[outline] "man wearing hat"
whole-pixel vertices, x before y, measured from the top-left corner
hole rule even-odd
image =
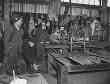
[[[4,45],[5,49],[4,54],[5,52],[5,57],[4,61],[7,65],[8,63],[9,70],[11,68],[12,69],[13,68],[14,70],[13,66],[16,65],[17,62],[19,57],[20,57],[22,51],[22,47],[23,39],[22,41],[23,31],[22,26],[23,22],[23,18],[19,16],[13,16],[10,21],[11,22],[9,25],[9,23],[5,25],[4,41]]]

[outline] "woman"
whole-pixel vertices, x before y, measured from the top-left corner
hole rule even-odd
[[[37,64],[40,66],[40,70],[45,72],[45,56],[47,55],[45,49],[43,45],[46,43],[48,43],[49,39],[49,35],[46,28],[46,21],[45,20],[41,20],[43,21],[38,25],[37,29],[36,33],[37,31],[37,39],[36,44],[37,42],[36,47],[37,51],[36,60]]]
[[[22,53],[22,49],[23,39],[22,40],[23,32],[22,26],[23,22],[23,18],[19,16],[13,16],[11,19],[11,24],[7,24],[5,27],[4,32],[4,44],[5,52],[5,56],[4,61],[6,65],[7,63],[7,69],[8,67],[7,71],[10,73],[10,69],[12,73],[12,69],[14,69],[16,70],[15,66],[16,67],[18,65],[19,61],[18,63],[20,56],[21,58]]]
[[[0,23],[0,65],[3,61],[4,56],[3,52],[4,48],[3,43],[3,25],[4,24]]]
[[[27,66],[27,69],[29,73],[36,72],[37,70],[38,69],[35,70],[33,66],[34,65],[36,64],[36,43],[37,39],[36,34],[36,30],[34,22],[34,18],[31,16],[29,21],[29,25],[27,37],[24,39],[24,47],[23,45],[24,51],[24,58],[26,62]]]

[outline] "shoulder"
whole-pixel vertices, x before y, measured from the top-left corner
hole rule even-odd
[[[5,23],[4,26],[4,34],[8,35],[7,34],[9,35],[10,34],[13,32],[13,28],[11,24],[7,23]]]
[[[10,23],[6,22],[5,23],[4,25],[5,29],[11,30],[12,29],[12,25]]]

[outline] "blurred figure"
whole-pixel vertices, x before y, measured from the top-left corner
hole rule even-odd
[[[9,71],[11,69],[12,70],[13,69],[17,69],[15,68],[16,66],[18,61],[21,56],[22,52],[22,48],[23,38],[22,40],[23,32],[22,26],[23,22],[23,18],[20,16],[13,16],[11,19],[11,24],[7,23],[9,24],[6,24],[4,31],[5,32],[4,35],[4,41],[5,55],[4,63],[7,64],[7,69],[8,67],[7,71]]]
[[[100,38],[102,34],[102,27],[99,20],[95,19],[94,19],[90,25],[92,32],[92,40],[100,40]]]
[[[41,72],[42,71],[46,70],[45,69],[45,65],[44,67],[45,63],[44,64],[45,60],[44,62],[45,58],[45,57],[47,54],[43,45],[46,43],[48,43],[49,39],[49,35],[46,28],[46,24],[45,20],[42,20],[42,23],[38,25],[37,32],[37,46],[36,44],[37,50],[37,64],[40,65]]]
[[[31,37],[31,33],[33,29],[35,29],[34,19],[31,15],[29,22],[29,27],[28,32]]]
[[[99,22],[95,19],[94,19],[90,25],[91,27],[92,32],[92,36],[93,36],[95,32],[96,26]]]
[[[28,31],[27,38],[23,39],[25,40],[24,43],[23,49],[24,47],[23,51],[24,49],[24,58],[27,65],[27,70],[29,73],[33,73],[35,71],[34,68],[35,64],[36,66],[36,70],[39,70],[37,69],[36,60],[36,46],[37,38],[37,34],[35,26],[34,18],[31,16],[29,22],[29,26]]]
[[[85,25],[85,26],[82,30],[84,33],[84,40],[89,41],[90,40],[91,30],[90,23],[91,23],[87,18]]]
[[[46,26],[46,27],[48,34],[51,34],[52,29],[51,29],[50,25],[51,27],[51,22],[48,20],[47,19]]]
[[[0,66],[2,64],[4,56],[3,50],[4,50],[3,38],[3,34],[4,32],[3,27],[4,23],[0,22]]]
[[[59,45],[60,41],[60,33],[59,29],[56,29],[55,32],[50,35],[50,41],[53,43],[58,43]]]

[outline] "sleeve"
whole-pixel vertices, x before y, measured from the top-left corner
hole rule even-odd
[[[10,45],[9,41],[11,33],[11,29],[9,25],[6,24],[4,27],[4,41],[5,53],[6,53],[9,48],[9,43]]]

